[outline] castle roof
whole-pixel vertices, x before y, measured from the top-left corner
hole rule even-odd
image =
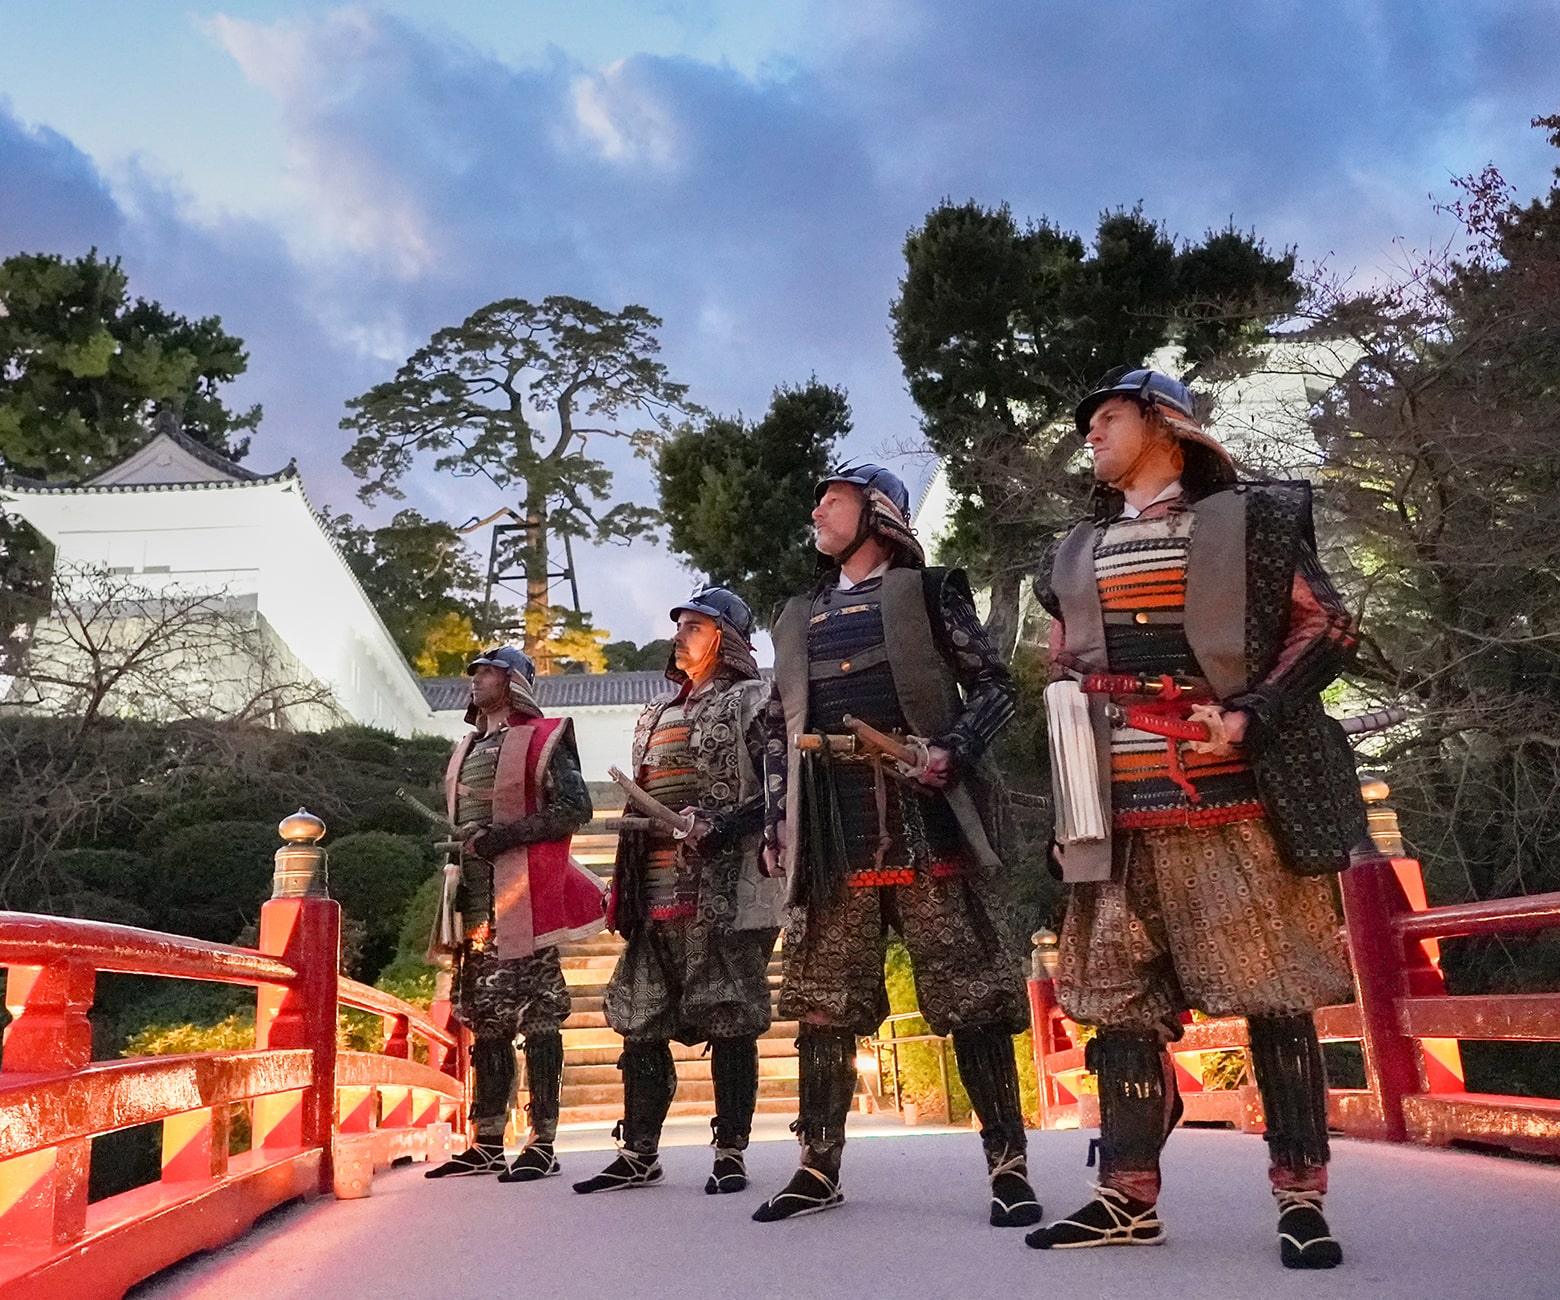
[[[166,491],[193,487],[234,488],[273,483],[300,477],[293,460],[279,471],[266,475],[254,473],[166,423],[141,447],[105,471],[78,483],[51,482],[7,474],[3,484],[13,491],[35,495],[45,494]]]
[[[676,689],[661,670],[596,673],[569,673],[538,676],[532,690],[543,710],[551,711],[596,706],[644,706],[669,695]],[[470,677],[421,678],[419,683],[431,709],[435,711],[464,711],[470,700]],[[773,675],[767,667],[760,672],[767,679]]]

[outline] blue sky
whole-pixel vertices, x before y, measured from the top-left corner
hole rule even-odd
[[[502,295],[576,294],[612,308],[637,301],[665,319],[663,360],[706,407],[760,414],[774,385],[817,377],[849,388],[857,422],[850,450],[881,454],[915,441],[915,421],[887,332],[903,237],[942,197],[973,198],[1088,233],[1102,209],[1137,203],[1185,237],[1234,221],[1310,259],[1370,277],[1449,233],[1430,205],[1454,177],[1495,162],[1524,196],[1541,190],[1555,160],[1529,118],[1560,110],[1560,0],[1255,0],[1096,4],[1080,0],[547,0],[360,5],[80,0],[0,0],[0,252],[103,250],[123,257],[135,290],[187,315],[215,313],[250,346],[251,368],[235,401],[263,401],[267,416],[248,463],[267,470],[296,455],[316,502],[351,510],[355,484],[340,466],[342,402],[383,378],[435,329]],[[663,632],[664,609],[694,580],[663,552],[644,546],[579,555],[584,602],[614,634],[642,640]],[[413,504],[455,521],[501,504],[429,473],[410,485]],[[650,492],[642,467],[624,464],[618,486],[630,497]]]

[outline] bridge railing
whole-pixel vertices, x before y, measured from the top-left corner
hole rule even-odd
[[[258,947],[253,950],[99,922],[0,912],[0,962],[7,968],[6,1005],[12,1016],[0,1055],[0,1294],[6,1298],[119,1296],[132,1283],[187,1255],[232,1239],[269,1208],[294,1197],[332,1191],[343,1197],[367,1195],[374,1169],[403,1156],[436,1157],[450,1150],[453,1130],[464,1133],[465,1051],[445,1005],[428,1013],[369,986],[339,977],[341,907],[300,874],[300,863],[323,862],[322,850],[296,842],[278,853],[277,895],[262,906]],[[93,1062],[90,1018],[98,971],[248,985],[256,990],[255,1048]],[[88,1198],[93,1139],[128,1127],[161,1122],[161,1179],[94,1202]],[[379,1054],[337,1050],[338,1007],[374,1012],[384,1017],[385,1047]],[[250,1149],[230,1155],[231,1124],[237,1107],[249,1112]]]
[[[1460,1041],[1560,1042],[1560,992],[1449,996],[1440,965],[1439,940],[1455,937],[1528,933],[1560,927],[1560,893],[1429,908],[1418,861],[1403,856],[1394,823],[1380,838],[1382,856],[1358,862],[1340,877],[1347,945],[1354,975],[1355,1002],[1318,1009],[1317,1026],[1322,1041],[1361,1043],[1366,1087],[1330,1089],[1329,1110],[1333,1127],[1356,1137],[1444,1145],[1459,1141],[1553,1156],[1560,1155],[1560,1100],[1467,1092],[1461,1058]],[[1030,991],[1042,1127],[1055,1128],[1098,1126],[1098,1100],[1088,1090],[1079,1030],[1058,1007],[1054,991],[1055,937],[1043,933],[1038,939]],[[1236,1087],[1205,1089],[1203,1063],[1208,1053],[1245,1051],[1248,1042],[1245,1020],[1236,1017],[1191,1021],[1171,1050],[1185,1105],[1184,1121],[1224,1121],[1248,1131],[1262,1131],[1262,1106],[1248,1067]],[[1375,828],[1389,810],[1372,810]]]

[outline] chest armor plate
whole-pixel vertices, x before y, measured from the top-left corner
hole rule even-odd
[[[827,589],[814,600],[808,628],[809,690],[809,730],[843,732],[842,717],[848,713],[886,732],[906,727],[888,661],[881,604],[881,583],[875,579],[846,591]]]

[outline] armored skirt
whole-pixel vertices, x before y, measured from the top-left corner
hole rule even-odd
[[[1192,1008],[1210,1015],[1290,1015],[1348,998],[1351,981],[1329,877],[1298,877],[1284,866],[1266,820],[1255,819],[1211,826],[1159,828],[1119,833],[1115,848],[1122,866],[1114,880],[1073,885],[1061,938],[1057,993],[1062,1010],[1082,1024],[1154,1032],[1167,1042],[1180,1037],[1179,1014]]]
[[[771,995],[767,971],[778,933],[777,929],[738,931],[717,929],[698,915],[647,922],[632,938],[610,981],[603,1001],[607,1024],[628,1040],[647,1039],[671,1040],[691,1044],[714,1039],[761,1035],[771,1024]]]
[[[648,708],[635,735],[635,767],[647,791],[671,808],[700,807],[726,823],[717,848],[695,855],[664,832],[628,832],[619,845],[620,906],[630,900],[640,920],[625,927],[628,943],[604,995],[604,1011],[609,1025],[627,1040],[674,1040],[685,1043],[761,1035],[771,1024],[771,997],[767,971],[777,935],[777,908],[766,909],[759,924],[740,914],[744,871],[751,871],[758,851],[756,827],[763,812],[757,780],[766,737],[753,717],[768,691],[760,681],[716,679],[709,687]]]
[[[456,1013],[461,1023],[478,1037],[495,1036],[512,1039],[517,1035],[531,1037],[559,1031],[572,1009],[557,947],[545,948],[528,957],[501,959],[484,950],[468,947],[461,954],[456,992]]]
[[[986,880],[972,873],[944,876],[923,872],[904,885],[847,888],[841,898],[793,911],[783,952],[785,975],[779,1010],[783,1016],[865,1035],[874,1033],[890,1011],[884,980],[884,959],[890,931],[898,933],[910,954],[921,1013],[938,1035],[968,1028],[990,1028],[1017,1034],[1029,1026],[1027,990],[1017,949],[1000,904]]]

